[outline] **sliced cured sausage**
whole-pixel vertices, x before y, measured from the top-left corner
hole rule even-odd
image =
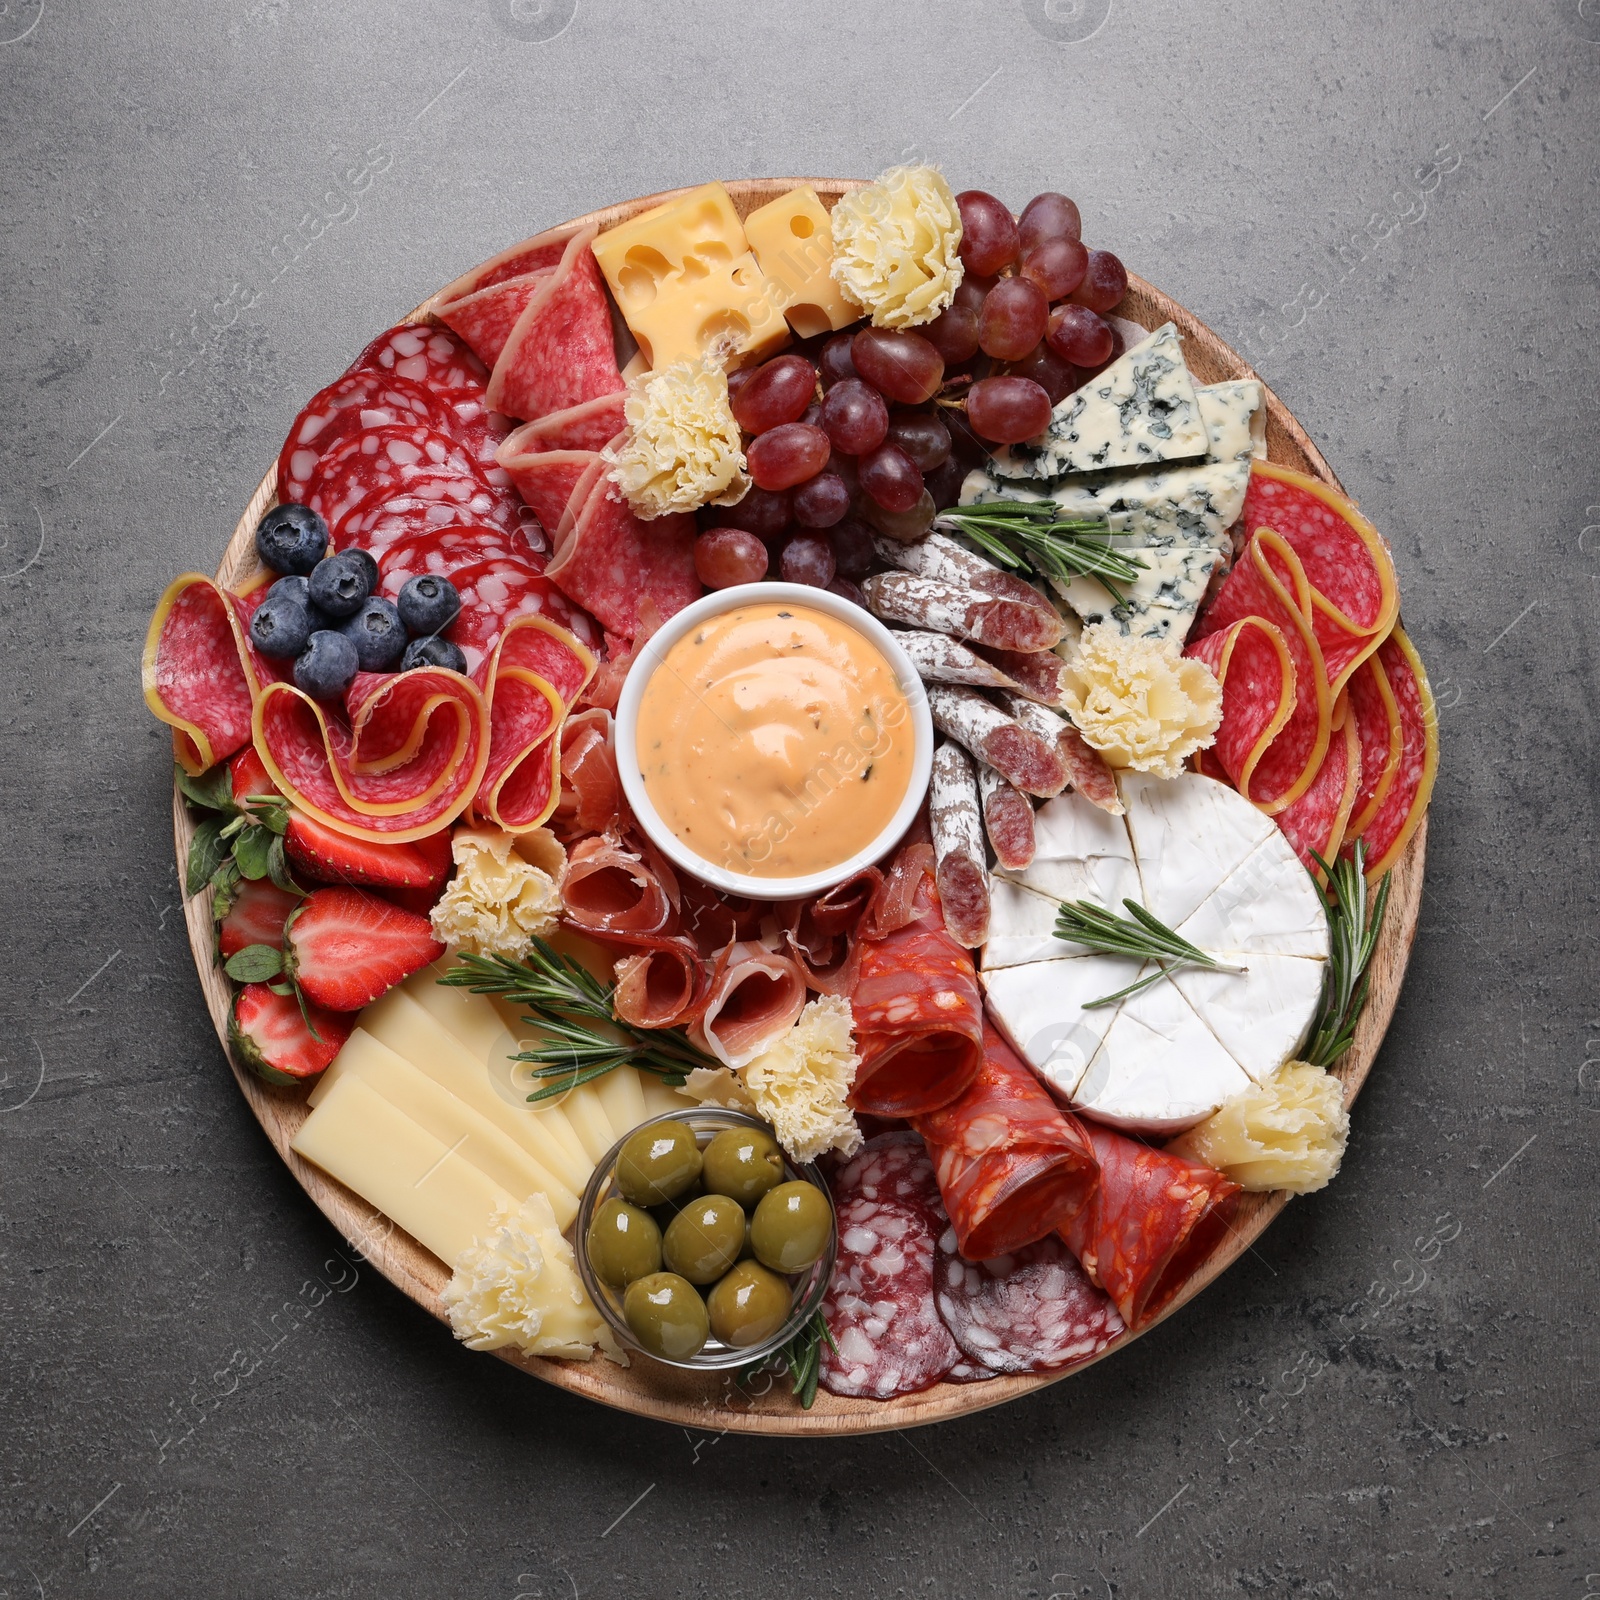
[[[515,453],[503,448],[497,457],[517,492],[547,530],[558,529],[580,483],[593,484],[600,458],[597,449],[565,449],[534,453]]]
[[[1361,778],[1361,746],[1355,718],[1342,706],[1335,714],[1335,725],[1321,770],[1311,786],[1294,802],[1276,815],[1275,820],[1309,872],[1318,873],[1315,856],[1331,862],[1344,841],[1348,820],[1357,799]]]
[[[1055,747],[1066,769],[1070,786],[1097,807],[1114,815],[1123,815],[1124,808],[1116,788],[1115,775],[1101,754],[1090,746],[1073,724],[1063,716],[1024,696],[1002,691],[998,698],[1002,706],[1020,725]]]
[[[971,588],[985,594],[1033,606],[1054,614],[1055,607],[1044,593],[1014,575],[999,568],[947,535],[935,532],[915,544],[907,545],[881,538],[874,541],[878,554],[888,563],[904,571],[960,588]]]
[[[1401,749],[1388,787],[1375,803],[1359,834],[1366,844],[1368,876],[1377,876],[1390,869],[1404,851],[1426,812],[1438,765],[1438,715],[1422,661],[1405,632],[1397,625],[1371,660],[1375,671],[1380,671],[1393,700],[1401,736]]]
[[[935,726],[1025,793],[1043,798],[1053,797],[1066,787],[1069,771],[1055,743],[1040,737],[975,690],[937,683],[927,687],[927,701]]]
[[[553,275],[553,265],[540,265],[526,272],[488,284],[440,305],[437,315],[470,346],[483,363],[491,367],[498,361],[522,313]]]
[[[959,944],[971,949],[982,945],[987,938],[990,908],[989,883],[983,840],[982,814],[977,777],[970,757],[960,745],[944,742],[934,754],[929,793],[929,818],[936,858],[936,880],[947,929]]]
[[[449,435],[431,427],[393,425],[347,435],[320,458],[311,478],[304,503],[322,515],[332,529],[344,516],[378,493],[399,494],[421,475],[445,473],[472,483],[483,483],[470,449]]]
[[[978,767],[978,779],[985,829],[999,865],[1008,871],[1019,871],[1031,864],[1035,853],[1035,815],[1031,801],[987,764]]]
[[[454,473],[429,470],[410,478],[402,492],[382,487],[341,518],[330,530],[335,548],[361,547],[375,553],[392,540],[422,528],[447,526],[459,523],[487,523],[528,538],[523,512],[507,496],[488,487],[475,475],[469,479]]]
[[[617,391],[546,415],[521,425],[504,440],[501,449],[506,458],[537,455],[558,451],[599,451],[624,428],[625,391]]]
[[[375,338],[351,365],[349,372],[376,370],[416,383],[433,394],[446,396],[452,403],[462,399],[483,400],[490,370],[451,329],[427,323],[404,323]]]
[[[898,572],[875,575],[864,580],[861,587],[869,609],[878,617],[914,628],[945,633],[964,639],[1024,652],[1050,650],[1060,640],[1063,629],[1056,612],[939,580]]]

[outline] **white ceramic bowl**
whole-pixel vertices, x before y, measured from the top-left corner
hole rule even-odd
[[[679,868],[726,893],[761,900],[799,899],[818,895],[889,852],[908,828],[925,798],[931,770],[934,734],[926,698],[916,669],[889,629],[858,606],[823,589],[802,585],[762,582],[715,591],[677,613],[642,646],[622,688],[616,712],[616,755],[623,789],[638,822],[653,843]],[[910,710],[913,744],[911,779],[906,794],[883,832],[863,849],[825,870],[803,876],[765,877],[732,872],[691,851],[663,821],[647,793],[637,758],[637,714],[646,683],[675,644],[706,619],[740,606],[763,602],[784,602],[817,610],[864,635],[886,659]]]

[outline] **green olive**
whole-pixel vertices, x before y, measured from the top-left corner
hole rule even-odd
[[[755,1258],[773,1271],[785,1274],[800,1272],[817,1261],[825,1251],[832,1228],[832,1212],[826,1197],[814,1184],[799,1180],[783,1183],[763,1196],[752,1217],[750,1235]]]
[[[792,1306],[791,1291],[786,1281],[757,1262],[749,1261],[739,1263],[710,1290],[707,1301],[711,1329],[723,1343],[736,1348],[745,1348],[761,1343],[779,1330],[789,1317]]]
[[[668,1269],[699,1285],[708,1285],[719,1279],[740,1256],[746,1236],[746,1217],[738,1202],[722,1195],[710,1194],[691,1201],[674,1216],[663,1237],[663,1258]]]
[[[640,1206],[654,1206],[683,1194],[700,1176],[703,1161],[693,1131],[683,1122],[671,1121],[641,1127],[624,1142],[616,1160],[615,1181],[625,1198]]]
[[[657,1221],[646,1212],[620,1199],[614,1198],[604,1202],[593,1215],[587,1235],[586,1246],[591,1265],[602,1282],[620,1290],[636,1280],[660,1271],[662,1263],[662,1233]]]
[[[650,1353],[671,1360],[687,1360],[699,1352],[706,1342],[709,1324],[706,1305],[693,1285],[677,1274],[659,1271],[629,1284],[624,1297],[624,1317],[637,1342]]]
[[[732,1197],[747,1209],[754,1206],[764,1194],[783,1181],[785,1170],[782,1153],[774,1139],[763,1130],[750,1128],[730,1128],[716,1135],[707,1146],[704,1155],[706,1183],[711,1190]]]

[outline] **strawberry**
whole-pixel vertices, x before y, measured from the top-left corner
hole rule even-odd
[[[285,922],[302,897],[285,892],[263,878],[256,881],[245,880],[233,892],[231,903],[218,928],[220,951],[225,960],[252,944],[281,945]]]
[[[228,761],[234,805],[253,795],[276,795],[280,792],[269,775],[260,757],[252,745],[248,745]]]
[[[368,1004],[413,973],[443,955],[446,947],[434,937],[428,918],[356,889],[339,887],[313,891],[290,918],[285,931],[284,971],[313,1003],[338,1011],[355,1011]]]
[[[416,842],[385,844],[352,838],[296,810],[289,815],[285,844],[288,859],[297,872],[310,879],[326,883],[441,890],[451,871],[450,833],[447,828]]]
[[[247,984],[236,997],[228,1038],[236,1056],[268,1083],[288,1086],[318,1075],[331,1063],[355,1027],[355,1017],[336,1015],[311,1005],[305,1015],[296,996],[278,994],[263,983]],[[320,1038],[314,1037],[307,1025],[307,1015]]]

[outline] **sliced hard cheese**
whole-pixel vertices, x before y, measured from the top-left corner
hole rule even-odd
[[[619,1138],[647,1119],[648,1114],[640,1084],[640,1072],[632,1066],[625,1065],[612,1069],[593,1084],[615,1139]]]
[[[687,1108],[687,1101],[680,1091],[669,1086],[655,1073],[644,1072],[640,1074],[642,1096],[645,1104],[647,1119],[670,1114],[679,1114]]]
[[[1065,473],[1101,471],[1204,456],[1210,444],[1175,326],[1168,322],[1056,406],[1050,423],[1041,438],[995,452],[992,469],[1003,478],[1051,478]]]
[[[511,1206],[511,1197],[482,1170],[388,1102],[358,1075],[347,1075],[333,1085],[294,1137],[291,1148],[364,1198],[448,1264],[454,1262],[478,1238],[486,1234],[496,1213]]]
[[[846,299],[830,272],[833,256],[831,220],[812,186],[806,185],[794,189],[748,214],[744,220],[744,234],[770,287],[795,333],[802,339],[843,328],[860,319],[862,309]]]

